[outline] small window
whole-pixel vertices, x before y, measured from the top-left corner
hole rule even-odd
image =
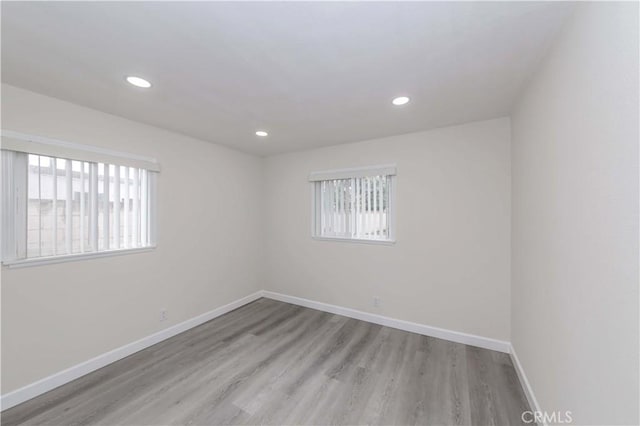
[[[312,173],[310,179],[313,183],[314,193],[314,214],[313,233],[314,237],[322,239],[349,240],[369,242],[393,242],[395,238],[393,226],[394,210],[393,196],[395,176],[395,167],[391,166],[357,169],[340,170]]]
[[[17,264],[43,260],[65,259],[125,250],[148,248],[155,245],[155,172],[145,168],[112,163],[118,162],[83,161],[54,156],[7,150],[2,150],[3,180],[2,190],[3,208],[3,236],[2,261],[6,264]]]

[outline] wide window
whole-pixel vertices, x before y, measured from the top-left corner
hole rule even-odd
[[[147,248],[155,245],[155,193],[156,165],[118,155],[100,153],[68,146],[63,149],[51,143],[33,143],[18,139],[11,140],[3,137],[2,164],[3,237],[2,258],[4,264],[28,264],[40,260],[49,261],[74,258]],[[51,153],[60,153],[68,158],[61,158]]]
[[[394,228],[394,199],[393,195],[396,171],[394,166],[383,166],[366,168],[338,170],[312,173],[310,177],[314,188],[313,231],[314,237],[324,239],[346,240],[380,242],[391,242],[395,241]]]

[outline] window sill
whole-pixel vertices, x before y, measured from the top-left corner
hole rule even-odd
[[[96,258],[109,257],[130,254],[142,253],[154,251],[157,246],[150,246],[148,247],[126,249],[121,249],[98,252],[72,254],[70,255],[63,255],[24,259],[3,261],[2,265],[11,268],[20,268],[70,262],[93,259]]]
[[[362,239],[357,239],[336,237],[316,236],[311,237],[315,240],[322,241],[342,242],[362,244],[383,245],[394,245],[396,242],[396,240],[384,240]]]

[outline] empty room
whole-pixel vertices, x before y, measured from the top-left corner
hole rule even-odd
[[[639,2],[109,2],[1,1],[1,160],[0,164],[1,300],[1,425],[479,425],[638,425],[640,421],[640,129]]]

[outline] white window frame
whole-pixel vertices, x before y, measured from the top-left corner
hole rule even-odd
[[[336,169],[311,173],[309,179],[311,186],[311,235],[314,240],[340,242],[381,245],[395,245],[397,238],[396,231],[397,204],[396,200],[397,168],[395,164],[390,165],[372,166],[354,168]],[[389,193],[388,226],[388,239],[349,238],[321,235],[321,225],[320,200],[321,196],[318,184],[325,180],[357,178],[377,175],[384,175],[388,177],[390,184],[388,189]]]
[[[2,130],[2,167],[3,171],[0,175],[0,188],[2,205],[0,227],[0,235],[2,242],[0,249],[0,258],[3,266],[14,268],[43,265],[154,251],[157,243],[157,173],[160,169],[156,160],[152,158],[49,138],[6,130]],[[149,208],[148,222],[149,244],[141,247],[121,248],[99,251],[26,258],[27,198],[27,179],[14,179],[21,173],[27,174],[27,156],[22,156],[26,161],[14,161],[17,156],[15,152],[21,152],[80,161],[97,162],[134,167],[147,170],[149,189],[147,204]]]

